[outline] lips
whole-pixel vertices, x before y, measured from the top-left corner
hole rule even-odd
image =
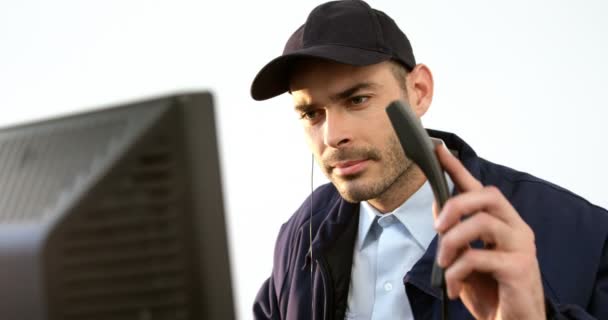
[[[369,160],[365,159],[361,160],[357,160],[345,161],[336,163],[333,167],[333,172],[338,175],[347,176],[357,174],[365,170],[368,164]]]

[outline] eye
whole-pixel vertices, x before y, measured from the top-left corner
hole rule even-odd
[[[360,105],[366,102],[369,98],[369,96],[353,96],[355,97],[351,97],[350,100],[351,104],[356,105]]]
[[[317,110],[308,110],[310,111],[305,111],[300,114],[300,118],[302,119],[309,120],[313,120],[319,116],[319,111]]]

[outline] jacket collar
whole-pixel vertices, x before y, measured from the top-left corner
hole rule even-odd
[[[455,151],[456,155],[459,159],[472,175],[480,180],[481,176],[479,161],[476,153],[466,142],[456,135],[452,133],[435,130],[431,129],[427,129],[427,131],[431,137],[438,138],[444,141],[444,142],[450,150]]]
[[[312,257],[316,259],[326,252],[333,249],[332,247],[336,244],[336,240],[341,237],[342,234],[354,218],[358,221],[359,203],[351,203],[341,198],[335,189],[334,190],[338,197],[332,197],[332,202],[329,206],[328,213],[324,220],[322,221],[314,238],[312,245]],[[354,228],[355,232],[356,234],[356,228]]]

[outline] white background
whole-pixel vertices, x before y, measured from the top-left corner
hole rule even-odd
[[[255,102],[249,98],[249,85],[255,74],[264,64],[280,53],[287,38],[304,20],[317,1],[123,1],[67,1],[1,0],[0,8],[0,124],[5,125],[104,106],[149,96],[191,89],[208,89],[214,91],[217,108],[236,304],[240,320],[251,318],[251,305],[258,288],[271,271],[272,249],[280,224],[288,218],[309,192],[310,157],[288,95],[264,102]],[[608,2],[600,0],[569,1],[563,0],[459,1],[372,1],[372,5],[390,14],[411,39],[418,61],[427,64],[435,74],[436,94],[431,110],[422,120],[427,127],[455,132],[472,145],[480,156],[536,175],[561,185],[604,207],[608,207],[605,184],[608,180],[608,153],[606,149],[608,104],[606,76],[608,72]],[[316,186],[325,181],[316,170]]]

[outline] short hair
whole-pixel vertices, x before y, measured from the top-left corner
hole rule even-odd
[[[403,65],[399,62],[394,60],[390,60],[390,65],[391,71],[394,77],[397,81],[403,92],[405,97],[407,97],[407,85],[406,87],[407,76],[409,72],[404,65]]]

